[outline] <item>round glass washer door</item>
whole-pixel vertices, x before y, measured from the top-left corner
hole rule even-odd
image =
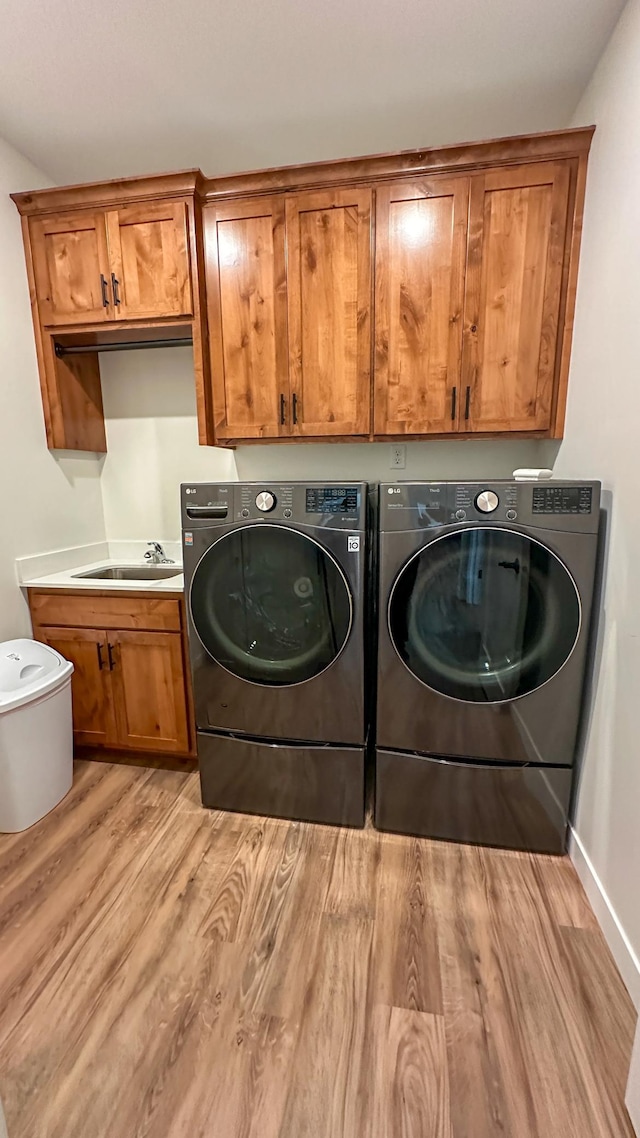
[[[390,636],[398,654],[412,674],[435,692],[467,702],[488,703],[504,702],[532,692],[553,677],[569,659],[577,640],[581,622],[581,608],[577,587],[565,564],[549,549],[536,540],[512,530],[480,526],[443,535],[413,556],[399,572],[389,597],[388,616]]]
[[[269,686],[293,685],[316,677],[335,661],[348,640],[352,622],[353,604],[348,582],[334,557],[315,540],[294,529],[265,524],[240,528],[223,536],[203,554],[195,570],[190,589],[190,610],[195,630],[206,651],[224,668],[242,679]]]

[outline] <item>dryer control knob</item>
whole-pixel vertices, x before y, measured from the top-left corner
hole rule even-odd
[[[494,491],[486,490],[477,495],[475,501],[475,505],[478,510],[484,513],[490,513],[496,510],[499,504],[499,497]]]
[[[260,491],[255,500],[255,504],[258,509],[263,512],[270,512],[275,508],[277,501],[275,495],[274,495],[268,491]]]
[[[241,517],[246,518],[250,516],[250,510],[246,507],[241,510]]]
[[[292,510],[289,508],[285,508],[283,511],[283,517],[287,519],[291,519],[292,517]]]
[[[455,517],[457,521],[462,521],[466,519],[466,510],[462,509],[458,509],[455,513]]]

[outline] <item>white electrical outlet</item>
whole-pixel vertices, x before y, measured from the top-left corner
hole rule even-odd
[[[403,444],[394,444],[391,448],[391,454],[390,467],[397,469],[405,469],[406,465],[406,446]]]

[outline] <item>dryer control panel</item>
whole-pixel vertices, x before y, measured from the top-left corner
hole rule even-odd
[[[501,524],[583,532],[597,532],[599,519],[600,483],[552,481],[541,483],[494,481],[483,483],[428,482],[381,484],[380,489],[380,527],[383,532],[480,523],[487,525]]]

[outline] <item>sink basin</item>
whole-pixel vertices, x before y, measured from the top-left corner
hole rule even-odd
[[[148,565],[143,566],[110,566],[72,575],[76,578],[122,581],[156,581],[163,580],[178,576],[182,573],[182,569],[179,565],[163,566]]]

